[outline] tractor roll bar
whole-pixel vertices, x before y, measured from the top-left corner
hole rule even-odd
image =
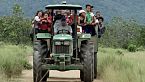
[[[65,4],[58,4],[56,5],[48,5],[44,8],[49,9],[63,9],[76,10],[74,9],[78,10],[81,10],[82,8],[82,6],[78,5]]]
[[[74,21],[73,21],[75,26],[74,31],[74,47],[76,50],[75,54],[76,52],[76,59],[77,57],[78,52],[77,54],[78,50],[77,52],[78,45],[78,41],[77,30],[77,10],[81,10],[82,8],[82,6],[78,5],[64,4],[57,4],[55,5],[48,5],[44,8],[49,9],[53,10],[52,11],[51,15],[52,13],[52,22],[53,20],[53,12],[55,9],[58,10],[56,9],[61,10],[74,10]],[[53,23],[52,26],[53,28]],[[53,29],[52,30],[53,32]],[[52,34],[53,34],[53,33],[52,32]]]

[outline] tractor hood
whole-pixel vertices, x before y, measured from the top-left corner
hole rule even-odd
[[[53,39],[54,40],[72,40],[73,39],[71,35],[67,34],[58,34],[54,36]]]

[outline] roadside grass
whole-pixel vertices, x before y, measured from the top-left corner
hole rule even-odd
[[[104,81],[102,82],[145,82],[145,69],[144,71],[145,65],[145,52],[142,48],[141,51],[131,52],[127,52],[129,51],[121,49],[103,48],[99,48],[98,59],[98,77]],[[12,45],[0,44],[0,81],[3,82],[20,82],[20,80],[14,80],[13,76],[14,77],[21,75],[23,69],[31,69],[31,66],[28,61],[27,58],[28,55],[31,55],[32,51],[31,47],[26,46],[22,45]]]
[[[20,46],[14,45],[8,45],[4,44],[6,45],[0,45],[0,74],[1,72],[0,77],[6,77],[8,78],[15,77],[19,76],[22,72],[22,70],[27,69],[31,69],[32,67],[29,63],[27,59],[27,55],[31,53],[31,51],[30,47],[26,46],[18,45]]]
[[[105,48],[101,48],[99,49],[98,58],[98,73],[99,71],[98,75],[101,80],[102,78],[104,82],[145,82],[145,62],[144,64],[145,60],[145,51],[129,52],[127,50],[119,49]]]

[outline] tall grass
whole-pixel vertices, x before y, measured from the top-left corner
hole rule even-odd
[[[145,82],[145,63],[144,65],[145,59],[145,51],[140,51],[132,53],[125,50],[119,49],[104,48],[100,48],[100,51],[98,56],[99,64],[98,69],[100,78],[104,80],[104,82]]]
[[[31,68],[30,64],[28,63],[27,56],[30,52],[30,50],[28,50],[29,48],[24,46],[8,45],[1,45],[0,48],[0,72],[1,74],[0,77],[3,73],[3,75],[10,78],[11,77],[19,76],[21,74],[22,70]]]

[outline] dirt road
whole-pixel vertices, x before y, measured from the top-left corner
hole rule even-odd
[[[80,73],[79,71],[70,71],[64,72],[54,71],[50,71],[50,79],[49,77],[48,82],[81,82],[79,78],[81,77],[79,77]],[[20,79],[22,82],[33,82],[33,72],[32,74],[33,70],[24,70]],[[33,56],[29,57],[29,60],[32,65],[32,63],[33,59],[32,61],[33,58],[31,57]],[[93,82],[103,82],[100,80],[96,80]]]

